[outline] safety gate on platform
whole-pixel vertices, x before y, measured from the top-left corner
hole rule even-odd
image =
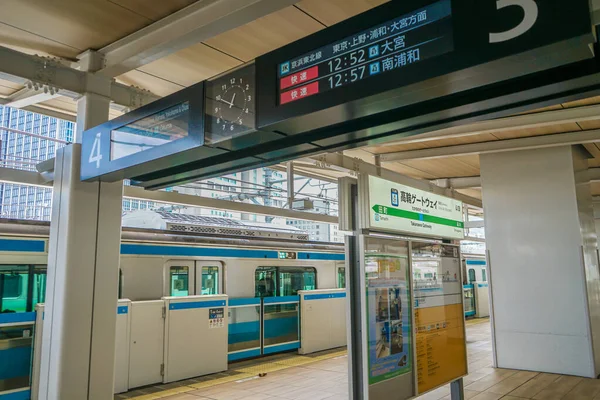
[[[28,399],[30,395],[30,380],[33,340],[33,333],[36,315],[36,312],[26,312],[22,313],[6,313],[0,314],[0,399],[7,398],[18,400],[23,399]]]
[[[229,299],[229,330],[228,337],[229,350],[228,361],[233,361],[280,352],[298,349],[300,345],[300,319],[299,296],[284,296],[280,297]]]

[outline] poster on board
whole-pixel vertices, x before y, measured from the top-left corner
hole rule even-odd
[[[412,314],[412,302],[410,278],[410,267],[408,259],[408,242],[365,237],[365,264],[368,334],[368,379],[371,396],[375,392],[393,390],[399,399],[407,399],[414,396],[414,374]]]
[[[415,308],[416,355],[418,386],[419,393],[424,393],[463,376],[467,374],[466,342],[462,296],[462,282],[459,251],[458,246],[435,243],[412,241],[412,258],[413,289]]]
[[[460,201],[403,185],[372,176],[368,176],[368,217],[369,229],[391,231],[419,236],[454,239],[464,239],[463,205]]]

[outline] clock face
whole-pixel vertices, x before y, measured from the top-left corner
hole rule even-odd
[[[253,130],[255,126],[255,107],[254,66],[252,65],[232,72],[208,82],[207,87],[206,139],[209,144],[214,144]]]

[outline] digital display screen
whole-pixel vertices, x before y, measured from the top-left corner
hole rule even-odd
[[[294,252],[284,252],[280,251],[278,257],[280,259],[297,259],[297,254]]]
[[[370,77],[401,69],[431,58],[454,51],[451,0],[442,0],[436,3],[404,15],[280,64],[278,70],[278,94],[279,104],[283,105],[358,82]]]
[[[189,127],[189,111],[190,107],[189,102],[184,102],[119,128],[111,131],[110,146],[110,160],[116,160],[134,154],[149,150],[173,141],[188,137]]]

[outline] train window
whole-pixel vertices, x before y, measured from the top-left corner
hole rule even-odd
[[[4,299],[14,299],[18,298],[22,296],[23,288],[23,278],[21,274],[3,274],[2,278],[3,284],[3,291],[2,289]]]
[[[170,295],[178,297],[189,296],[189,268],[186,266],[171,266],[169,274],[170,278],[169,280],[170,284]]]
[[[487,278],[485,269],[482,269],[482,280],[483,282],[487,282]]]
[[[297,295],[300,290],[316,290],[316,269],[311,267],[258,267],[255,273],[255,297],[262,297],[289,296]]]
[[[346,276],[345,267],[340,267],[338,268],[337,277],[337,287],[340,288],[346,288]]]
[[[34,265],[0,265],[0,313],[13,312],[21,312],[32,311],[33,305],[32,298],[34,286],[33,275]]]
[[[34,270],[33,284],[32,293],[32,305],[34,306],[39,303],[44,303],[45,301],[46,290],[47,278],[47,272],[46,267],[35,267]]]
[[[469,278],[469,282],[472,283],[476,281],[476,274],[474,269],[472,268],[468,270]]]
[[[202,266],[202,295],[214,295],[219,294],[219,267],[214,267]]]

